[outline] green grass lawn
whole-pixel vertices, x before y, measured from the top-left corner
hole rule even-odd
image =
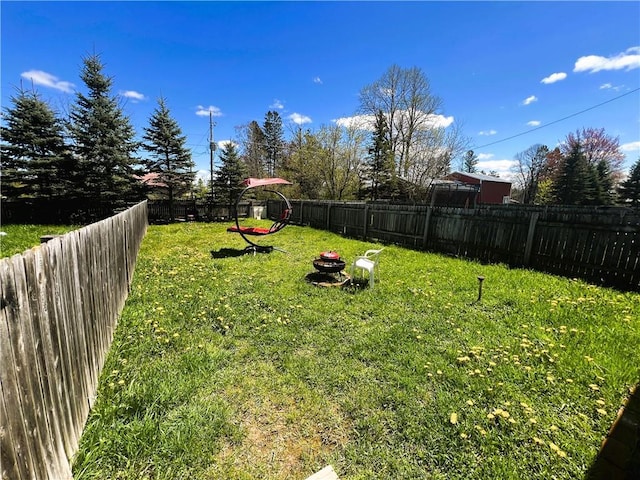
[[[377,245],[293,225],[269,239],[289,252],[238,256],[223,255],[246,246],[239,236],[225,233],[226,225],[185,223],[150,227],[138,258],[133,285],[100,381],[98,398],[88,421],[74,465],[75,479],[302,479],[330,463],[342,479],[572,479],[584,476],[628,391],[640,378],[640,295],[594,287],[580,281],[465,261],[389,246],[381,254],[381,280],[373,291],[315,287],[304,280],[313,270],[311,262],[321,250],[335,249],[347,260]],[[478,275],[485,275],[482,301],[477,304]]]
[[[66,233],[80,227],[68,226],[38,225],[1,225],[0,230],[5,234],[0,233],[0,257],[8,257],[25,251],[40,244],[40,237],[44,235],[58,235]]]

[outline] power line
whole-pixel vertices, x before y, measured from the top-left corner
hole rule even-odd
[[[524,132],[519,133],[506,138],[489,143],[484,145],[471,147],[473,149],[479,149],[494,145],[500,143],[522,136],[568,119],[576,116],[599,107],[609,103],[636,92],[640,90],[640,87],[603,102],[559,119],[537,127],[531,129]]]

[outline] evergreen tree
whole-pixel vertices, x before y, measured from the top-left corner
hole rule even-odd
[[[476,173],[477,171],[478,158],[473,150],[468,150],[463,158],[463,172],[470,173]]]
[[[604,160],[600,160],[593,168],[593,176],[595,180],[594,185],[594,204],[601,205],[612,205],[614,203],[614,189],[612,175],[609,164]]]
[[[194,163],[191,158],[191,151],[185,147],[186,139],[176,121],[171,117],[170,112],[165,103],[165,99],[161,97],[158,101],[158,106],[154,111],[149,121],[149,127],[144,128],[143,140],[145,141],[142,147],[150,153],[153,160],[149,164],[149,171],[159,174],[159,181],[166,186],[169,203],[170,221],[174,221],[174,198],[192,190],[195,175],[193,171]]]
[[[590,168],[579,144],[575,144],[569,153],[565,158],[553,188],[555,199],[558,204],[567,205],[583,205],[592,204],[594,200],[594,171]]]
[[[69,193],[74,172],[72,158],[64,141],[62,123],[56,116],[47,103],[40,99],[36,92],[26,92],[20,88],[16,96],[10,98],[14,108],[5,108],[5,118],[6,126],[1,126],[2,140],[2,194],[10,198],[15,198],[21,196],[58,197]]]
[[[278,170],[282,159],[284,148],[284,137],[282,119],[277,111],[268,111],[263,125],[264,140],[266,153],[266,163],[265,167],[266,173],[269,177],[273,177]]]
[[[628,178],[620,185],[619,192],[619,199],[624,204],[628,203],[635,207],[640,206],[640,156],[637,161],[632,166]]]
[[[243,153],[242,157],[248,171],[248,176],[258,178],[264,177],[266,150],[266,144],[265,135],[261,127],[256,121],[252,121],[244,128]]]
[[[245,165],[241,162],[235,143],[227,142],[221,150],[220,157],[221,165],[218,170],[214,183],[214,189],[217,201],[223,202],[227,204],[230,210],[233,208],[237,197],[243,189],[241,183],[244,179],[246,175]]]
[[[85,194],[99,200],[111,202],[133,198],[138,193],[136,188],[139,184],[134,175],[137,161],[134,156],[139,144],[134,139],[135,132],[128,117],[125,116],[116,99],[110,95],[113,80],[103,74],[103,65],[97,54],[84,58],[81,78],[89,90],[88,94],[77,93],[76,104],[72,106],[68,128],[74,143],[74,149],[80,164]]]
[[[370,199],[375,200],[384,196],[388,197],[393,195],[392,186],[395,170],[395,165],[389,139],[389,128],[384,113],[380,110],[376,113],[375,120],[374,131],[372,137],[372,144],[369,150],[369,158],[365,165],[365,178],[370,184]]]

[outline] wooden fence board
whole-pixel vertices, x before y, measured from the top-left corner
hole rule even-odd
[[[500,205],[466,209],[454,207],[437,207],[356,202],[305,201],[292,201],[294,211],[292,223],[299,219],[301,224],[369,240],[381,241],[491,262],[499,262],[518,267],[522,266],[626,289],[640,290],[640,211],[622,207],[551,207]],[[268,211],[279,212],[282,208],[268,201]]]
[[[43,399],[43,407],[49,430],[49,445],[53,450],[54,458],[65,458],[72,453],[74,447],[69,443],[65,446],[65,438],[64,429],[69,427],[64,420],[65,414],[62,408],[62,400],[58,386],[60,382],[59,356],[53,347],[46,293],[47,289],[47,280],[44,273],[42,253],[43,249],[38,248],[30,251],[28,255],[24,255],[25,269],[27,273],[27,277],[32,279],[30,295],[31,311],[31,320],[34,330],[38,330],[38,334],[41,342],[41,356],[37,359],[41,362],[40,369],[40,378],[44,394]],[[52,466],[57,468],[56,478],[71,478],[71,470],[69,466],[58,461],[52,461]]]
[[[147,228],[147,206],[144,202],[127,211],[52,240],[23,254],[0,261],[0,466],[2,478],[29,479],[72,479],[70,462],[77,449],[80,436],[94,397],[100,372],[111,341],[117,320],[127,296],[138,250]]]
[[[2,417],[2,430],[7,433],[0,436],[0,448],[3,452],[3,456],[10,456],[15,462],[13,470],[16,474],[15,478],[22,479],[34,478],[36,469],[34,455],[30,446],[28,421],[23,421],[25,409],[21,397],[21,391],[23,387],[20,382],[20,377],[24,376],[20,354],[22,343],[22,333],[18,330],[21,323],[21,312],[18,294],[15,287],[12,270],[14,257],[0,263],[0,277],[2,284],[2,322],[0,326],[0,366],[11,366],[11,368],[2,368],[1,377],[3,400],[7,415]]]

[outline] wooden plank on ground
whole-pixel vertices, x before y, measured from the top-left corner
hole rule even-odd
[[[306,480],[339,480],[339,478],[331,465],[326,466],[326,467],[307,478]]]

